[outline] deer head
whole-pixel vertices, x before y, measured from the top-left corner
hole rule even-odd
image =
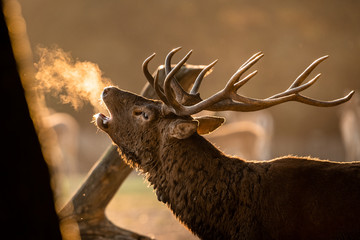
[[[322,57],[313,62],[285,91],[264,99],[256,99],[243,96],[237,93],[238,89],[256,75],[257,70],[241,78],[243,74],[253,66],[264,55],[260,52],[255,54],[240,67],[230,79],[222,90],[206,99],[202,99],[198,91],[203,78],[213,67],[217,61],[212,62],[202,70],[195,80],[192,89],[188,92],[183,89],[176,78],[175,75],[190,57],[192,50],[178,63],[172,69],[171,64],[171,58],[181,48],[175,48],[167,56],[165,62],[165,70],[166,76],[163,84],[160,83],[158,73],[153,77],[148,70],[148,64],[155,55],[148,57],[143,64],[143,71],[149,83],[155,90],[160,100],[147,99],[138,95],[112,87],[105,88],[102,94],[102,98],[108,109],[110,116],[99,113],[96,117],[96,123],[99,128],[107,133],[131,162],[139,167],[159,158],[161,143],[177,140],[184,140],[195,134],[207,134],[219,127],[224,122],[224,118],[212,117],[208,116],[197,118],[190,116],[204,110],[217,111],[231,110],[236,111],[255,111],[271,107],[289,101],[294,101],[319,107],[325,107],[336,106],[349,100],[355,91],[342,98],[330,101],[321,101],[304,96],[300,92],[310,87],[319,79],[320,73],[312,79],[304,83],[309,74],[328,56]]]

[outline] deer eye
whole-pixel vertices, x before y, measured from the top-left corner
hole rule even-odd
[[[140,115],[146,120],[150,119],[149,118],[149,117],[148,113],[145,112],[140,110],[136,110],[135,112],[134,110],[134,115],[136,116],[140,116]]]
[[[139,110],[136,110],[132,113],[136,116],[138,116],[143,114],[143,112]]]

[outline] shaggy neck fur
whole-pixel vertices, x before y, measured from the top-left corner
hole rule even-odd
[[[166,203],[176,216],[192,231],[202,239],[315,239],[319,240],[340,239],[360,239],[359,221],[360,209],[358,202],[360,198],[359,184],[360,180],[360,163],[350,163],[344,164],[308,158],[290,157],[284,157],[265,162],[251,162],[225,156],[207,141],[199,135],[195,134],[189,138],[182,140],[164,138],[163,142],[158,142],[150,148],[143,149],[138,145],[138,151],[128,151],[122,147],[123,154],[146,174],[149,181],[153,186],[160,201]]]
[[[203,239],[229,239],[235,236],[243,237],[241,228],[249,229],[253,227],[259,229],[254,222],[257,205],[257,187],[253,184],[260,181],[259,177],[251,166],[247,163],[237,158],[231,158],[226,156],[205,139],[195,133],[193,136],[185,140],[171,139],[161,144],[159,152],[164,153],[159,158],[156,165],[147,165],[144,170],[148,175],[148,181],[153,185],[159,200],[167,204],[176,216],[196,234]]]

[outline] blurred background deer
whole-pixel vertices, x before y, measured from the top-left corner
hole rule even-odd
[[[359,94],[355,94],[351,103],[344,106],[340,109],[340,122],[339,124],[342,136],[342,138],[345,150],[345,161],[351,162],[352,161],[360,161],[360,99]]]
[[[223,126],[219,129],[210,134],[204,136],[212,143],[227,154],[240,157],[251,160],[269,160],[271,157],[271,146],[273,131],[273,119],[271,115],[267,110],[245,114],[237,112],[225,112],[215,114],[218,116],[224,117],[226,120]]]
[[[69,114],[65,113],[55,112],[50,113],[48,116],[44,118],[45,127],[51,128],[55,131],[57,139],[59,144],[60,152],[60,157],[63,162],[58,164],[64,169],[61,170],[64,174],[69,175],[75,174],[79,172],[78,166],[79,162],[78,158],[79,144],[79,125],[75,118]]]

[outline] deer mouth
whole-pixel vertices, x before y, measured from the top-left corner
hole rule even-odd
[[[104,130],[108,129],[110,120],[111,120],[111,118],[101,113],[99,113],[94,116],[96,121],[96,125],[101,129]]]
[[[103,92],[101,96],[102,100],[105,104],[108,111],[110,117],[107,116],[102,113],[99,113],[94,116],[96,123],[96,124],[100,129],[105,131],[105,130],[109,128],[109,122],[110,122],[112,118],[111,117],[111,113],[107,104],[106,98],[109,93],[113,87],[106,87]]]

